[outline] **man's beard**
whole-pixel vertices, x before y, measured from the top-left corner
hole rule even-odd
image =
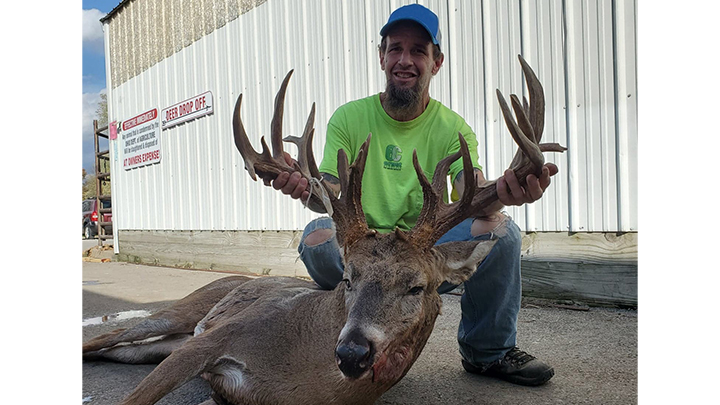
[[[386,93],[387,97],[385,101],[387,107],[393,110],[400,115],[411,114],[418,110],[419,107],[422,101],[421,83],[419,79],[412,87],[398,87],[389,79],[386,85]]]

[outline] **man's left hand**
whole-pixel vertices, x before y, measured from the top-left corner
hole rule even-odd
[[[506,206],[519,206],[539,200],[551,182],[550,177],[558,173],[557,165],[550,163],[543,165],[541,177],[539,178],[532,174],[527,176],[526,181],[527,183],[525,188],[521,187],[513,171],[509,169],[504,172],[504,175],[499,178],[496,183],[499,201]]]

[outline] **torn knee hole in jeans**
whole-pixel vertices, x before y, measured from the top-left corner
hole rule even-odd
[[[320,228],[313,231],[306,236],[303,242],[305,246],[312,247],[320,245],[329,241],[335,236],[335,230],[331,229]]]

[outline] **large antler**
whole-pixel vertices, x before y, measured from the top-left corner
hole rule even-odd
[[[284,79],[275,99],[275,106],[271,126],[271,134],[272,156],[263,136],[261,139],[262,153],[257,153],[252,146],[248,138],[241,119],[240,113],[242,98],[242,93],[238,98],[235,106],[233,118],[233,128],[235,143],[244,160],[246,169],[253,180],[257,180],[256,174],[262,178],[265,185],[269,185],[281,172],[292,172],[299,169],[305,177],[313,177],[308,166],[315,161],[309,162],[301,157],[297,163],[303,162],[305,167],[293,168],[286,163],[282,143],[282,123],[284,108],[284,102],[287,86],[293,71],[291,70]],[[315,108],[313,104],[303,136],[305,140],[312,139]],[[301,155],[305,146],[298,145]]]
[[[429,249],[446,232],[470,216],[481,216],[487,214],[486,209],[498,200],[498,196],[495,181],[488,182],[481,187],[476,186],[471,165],[468,147],[461,133],[459,137],[461,147],[459,152],[445,158],[437,165],[431,185],[427,180],[414,153],[413,162],[424,193],[424,204],[415,226],[407,235],[417,246]],[[524,99],[523,106],[515,94],[510,97],[517,119],[514,119],[501,92],[497,89],[497,96],[507,127],[519,148],[510,166],[514,172],[521,186],[526,187],[526,178],[530,173],[540,177],[544,163],[543,151],[562,152],[567,149],[556,143],[540,144],[544,126],[545,103],[543,89],[536,75],[524,59],[518,55],[525,76],[530,98],[530,104]],[[460,200],[450,204],[445,203],[442,198],[446,185],[447,174],[451,163],[457,160],[461,155],[463,159],[464,191]]]
[[[283,140],[297,144],[298,150],[297,163],[292,167],[285,162],[282,140],[282,123],[286,90],[293,70],[290,70],[284,79],[276,96],[270,134],[272,149],[272,155],[263,137],[261,137],[262,153],[257,153],[251,145],[241,119],[240,113],[242,94],[238,97],[233,116],[233,128],[235,144],[244,160],[246,169],[253,180],[257,180],[256,175],[263,179],[265,185],[269,185],[281,173],[298,171],[310,183],[311,203],[317,206],[325,206],[335,222],[338,241],[341,246],[347,247],[369,232],[360,201],[361,193],[361,182],[366,160],[370,136],[361,147],[358,156],[349,167],[346,153],[340,149],[338,153],[338,175],[341,185],[340,199],[336,197],[328,186],[322,180],[312,150],[312,140],[314,133],[315,104],[313,103],[302,137],[288,136]]]

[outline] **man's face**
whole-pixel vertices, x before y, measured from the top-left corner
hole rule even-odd
[[[387,34],[385,52],[380,51],[380,60],[381,68],[385,71],[387,82],[386,88],[389,99],[396,107],[410,106],[423,101],[429,96],[429,84],[432,77],[439,69],[443,60],[442,56],[436,60],[433,56],[434,46],[431,41],[429,34],[420,25],[410,22],[406,23],[400,22]]]

